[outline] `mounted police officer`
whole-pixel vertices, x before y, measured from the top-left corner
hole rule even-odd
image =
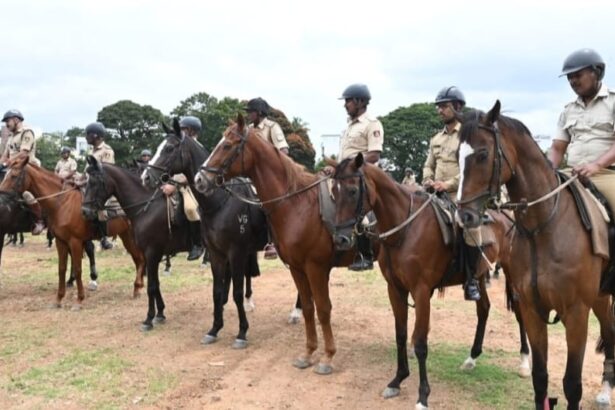
[[[55,172],[66,184],[66,182],[70,183],[73,182],[73,178],[77,172],[77,161],[70,156],[71,149],[65,146],[61,148],[61,158],[57,163],[55,168]]]
[[[24,118],[22,114],[19,110],[14,109],[6,112],[2,119],[10,133],[8,139],[5,150],[0,158],[0,164],[6,166],[8,161],[13,159],[21,154],[29,155],[29,162],[36,165],[40,165],[39,161],[35,156],[36,148],[36,144],[34,132],[23,124]],[[35,224],[32,231],[32,235],[38,235],[44,230],[45,226],[42,216],[42,210],[39,204],[30,192],[26,191],[21,195],[35,217]]]
[[[423,170],[423,180],[422,184],[425,189],[430,190],[447,195],[449,199],[453,199],[458,188],[460,176],[457,154],[459,146],[459,132],[461,125],[457,120],[455,114],[463,109],[466,101],[462,92],[455,86],[449,86],[441,89],[438,93],[435,100],[436,109],[444,125],[443,129],[432,137],[430,141],[428,155]],[[481,254],[480,247],[467,244],[463,239],[460,245],[461,264],[465,274],[464,295],[465,299],[475,301],[480,299],[479,284],[475,276]]]
[[[104,140],[106,134],[106,130],[103,124],[99,122],[95,122],[88,125],[85,129],[87,143],[93,147],[91,155],[95,157],[99,163],[104,163],[115,164],[115,159],[114,152],[111,146],[105,143]],[[96,222],[101,235],[101,247],[106,250],[111,249],[114,245],[107,239],[106,222],[108,217],[105,212],[99,212],[98,219]],[[114,205],[120,207],[116,200],[113,196],[107,202],[106,206]]]
[[[144,149],[141,151],[140,160],[141,162],[147,164],[148,164],[152,157],[152,152],[148,149]]]
[[[568,154],[567,163],[573,173],[590,180],[605,197],[612,210],[615,210],[615,90],[610,90],[602,82],[605,72],[606,64],[600,55],[592,49],[586,48],[574,52],[565,59],[560,76],[566,76],[571,87],[577,96],[575,100],[566,105],[559,118],[556,131],[548,157],[556,169],[560,165],[565,154]]]
[[[201,236],[201,228],[200,217],[198,211],[198,204],[195,199],[193,193],[191,192],[187,178],[182,174],[177,174],[172,177],[173,182],[164,184],[160,187],[166,196],[172,196],[177,190],[176,186],[179,186],[179,190],[182,195],[184,206],[184,211],[189,222],[190,230],[190,240],[192,244],[187,260],[197,260],[205,251]],[[179,123],[182,134],[185,137],[192,138],[199,145],[202,145],[197,141],[198,135],[202,128],[202,124],[199,118],[192,116],[186,116],[181,118]]]
[[[417,186],[415,174],[413,170],[411,168],[407,167],[405,170],[404,174],[404,178],[402,180],[402,185],[405,185],[411,187],[415,187]]]
[[[339,161],[355,156],[361,152],[366,162],[377,164],[380,159],[380,155],[382,151],[384,134],[381,122],[376,118],[367,113],[367,107],[371,99],[371,94],[366,84],[350,84],[344,91],[340,99],[344,99],[344,107],[348,115],[347,127],[344,131],[340,140]],[[365,270],[373,268],[373,255],[369,239],[364,235],[358,235],[357,242],[359,256],[355,262],[348,267],[352,270]],[[333,167],[326,166],[324,172],[331,175],[334,171]]]
[[[248,113],[249,127],[256,129],[257,136],[270,143],[285,155],[289,155],[289,147],[281,127],[278,123],[268,118],[271,108],[265,99],[258,97],[248,101],[246,108],[246,112]],[[264,259],[277,259],[277,251],[274,244],[271,240],[271,234],[268,232],[269,239],[267,244],[264,249]]]

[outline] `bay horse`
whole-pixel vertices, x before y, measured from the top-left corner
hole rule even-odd
[[[223,307],[228,296],[229,274],[233,285],[233,299],[237,308],[239,320],[239,331],[233,345],[234,349],[247,347],[247,332],[249,325],[244,307],[243,286],[244,277],[248,277],[247,272],[254,268],[258,269],[257,254],[267,243],[267,226],[265,214],[259,207],[242,202],[233,196],[231,192],[244,197],[253,196],[250,185],[244,181],[235,180],[230,192],[219,188],[209,196],[205,196],[194,189],[194,177],[203,161],[209,156],[209,152],[191,137],[182,137],[177,117],[173,122],[173,129],[165,128],[167,136],[158,148],[149,165],[146,179],[151,184],[157,186],[158,182],[168,180],[171,175],[183,174],[195,193],[200,209],[201,224],[204,234],[205,243],[209,253],[214,282],[213,290],[214,312],[213,325],[203,338],[202,343],[207,344],[215,342],[224,324],[223,317]]]
[[[515,211],[515,223],[518,234],[512,244],[511,259],[515,261],[506,270],[519,294],[521,311],[532,349],[534,400],[537,409],[549,408],[547,393],[548,383],[547,361],[549,312],[554,310],[565,326],[566,340],[568,351],[563,386],[569,409],[579,409],[582,396],[582,371],[588,331],[588,316],[591,308],[600,322],[600,337],[596,350],[605,354],[602,390],[596,398],[599,405],[610,405],[611,391],[615,383],[614,354],[614,342],[615,338],[611,296],[600,292],[601,275],[608,261],[593,253],[591,239],[582,224],[571,192],[561,186],[556,173],[525,125],[519,121],[499,114],[501,106],[498,100],[488,113],[473,112],[461,119],[459,158],[461,173],[458,216],[465,226],[476,226],[485,208],[498,205],[501,185],[505,183],[511,203],[503,205]]]
[[[308,172],[301,166],[259,137],[253,128],[247,128],[241,113],[236,122],[225,130],[222,138],[201,168],[195,179],[195,187],[206,195],[213,195],[224,179],[241,175],[249,177],[254,185],[268,218],[278,253],[284,263],[288,265],[300,297],[306,333],[306,350],[292,364],[301,370],[310,367],[314,362],[313,355],[317,348],[318,341],[314,314],[316,310],[324,338],[324,352],[314,370],[318,374],[330,374],[333,369],[332,360],[336,350],[331,324],[331,303],[328,284],[330,271],[335,266],[348,266],[354,261],[355,251],[351,250],[336,256],[333,240],[320,216],[318,190],[314,189],[322,178]]]
[[[62,180],[53,172],[29,163],[28,156],[20,155],[11,162],[9,171],[0,185],[0,191],[13,191],[19,193],[29,191],[37,198],[47,217],[48,229],[52,230],[56,238],[56,247],[58,254],[58,263],[59,283],[55,305],[61,308],[61,302],[66,292],[66,273],[68,257],[70,254],[71,262],[71,269],[74,273],[77,283],[77,302],[73,307],[74,311],[80,309],[85,296],[81,275],[81,262],[83,254],[84,242],[96,237],[98,230],[94,229],[91,223],[83,218],[81,214],[82,195],[80,191],[73,188],[64,189]],[[119,235],[135,264],[136,270],[136,277],[134,283],[133,297],[137,297],[143,285],[143,275],[145,267],[145,263],[143,255],[135,245],[131,226],[126,218],[115,218],[108,221],[108,230],[110,235]]]
[[[396,374],[382,394],[386,398],[397,396],[400,391],[400,383],[409,376],[407,347],[408,293],[412,295],[415,308],[415,322],[411,340],[418,363],[420,380],[417,409],[427,409],[430,390],[427,375],[426,361],[428,353],[427,338],[430,326],[430,299],[436,289],[464,283],[465,275],[454,261],[454,246],[445,244],[435,211],[430,204],[431,199],[425,192],[412,190],[397,183],[379,167],[365,162],[361,153],[338,164],[334,176],[335,182],[333,190],[336,206],[336,241],[348,242],[367,213],[373,210],[376,216],[378,230],[384,233],[379,236],[381,246],[378,258],[379,265],[387,284],[389,298],[394,315],[398,362]],[[481,258],[478,272],[481,297],[476,303],[478,320],[474,342],[470,354],[462,368],[473,368],[477,357],[481,354],[490,304],[485,285],[485,278],[489,271],[486,261]],[[506,273],[510,265],[508,256],[512,223],[505,217],[495,214],[491,226],[494,232],[495,243],[484,247],[484,257],[493,263],[500,262]],[[520,371],[529,376],[529,350],[518,308],[511,294],[511,289],[507,280],[508,304],[515,312],[519,325],[521,345],[521,362]]]

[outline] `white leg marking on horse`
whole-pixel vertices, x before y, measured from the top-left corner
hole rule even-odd
[[[96,291],[98,289],[98,285],[96,281],[95,280],[91,280],[88,285],[88,289],[91,291]]]
[[[302,309],[296,308],[295,306],[291,312],[288,319],[288,323],[291,324],[295,324],[299,323],[300,319],[302,315]]]
[[[460,367],[461,370],[473,370],[476,366],[476,360],[471,357],[468,357]]]
[[[255,310],[255,305],[252,297],[248,298],[244,298],[244,310],[247,312],[251,312]]]
[[[608,381],[604,381],[600,392],[597,396],[596,399],[596,403],[602,406],[610,406],[611,402],[611,396],[612,388],[609,382]]]
[[[523,354],[523,352],[520,356],[520,363],[518,372],[519,376],[523,378],[527,378],[531,376],[531,371],[530,358],[529,354]]]

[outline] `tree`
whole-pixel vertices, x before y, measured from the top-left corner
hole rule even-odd
[[[220,139],[224,130],[228,127],[230,121],[234,120],[239,112],[243,112],[244,106],[239,100],[228,97],[219,100],[203,91],[195,94],[184,100],[171,112],[171,116],[182,116],[191,115],[200,119],[202,123],[203,128],[199,137],[199,141],[209,150],[213,149]]]
[[[97,119],[105,125],[110,131],[107,137],[107,142],[114,149],[116,163],[121,164],[131,163],[142,149],[146,148],[153,149],[163,137],[161,123],[165,118],[161,111],[148,105],[140,105],[129,100],[122,100],[105,107],[98,114]]]
[[[269,117],[280,124],[289,145],[289,155],[294,161],[303,165],[310,171],[314,171],[315,161],[315,151],[308,134],[309,130],[307,127],[309,125],[299,117],[294,117],[291,123],[284,113],[280,110],[272,108]]]
[[[77,137],[86,135],[85,134],[85,130],[82,128],[75,126],[73,126],[65,132],[63,140],[63,144],[72,148],[76,147],[76,141]]]
[[[409,167],[415,171],[419,182],[422,178],[422,169],[428,153],[430,138],[443,127],[441,120],[437,114],[432,103],[419,103],[405,107],[401,107],[380,118],[385,132],[385,142],[383,152],[383,156],[393,161],[397,166],[397,170],[392,173],[397,180],[402,180],[404,168]]]
[[[62,132],[56,132],[54,133],[44,133],[41,137],[36,140],[36,156],[41,162],[42,167],[51,170],[55,169],[56,164],[60,157],[60,147],[62,139]]]

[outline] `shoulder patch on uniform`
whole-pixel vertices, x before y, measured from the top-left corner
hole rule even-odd
[[[381,136],[381,134],[379,130],[374,130],[373,133],[373,137],[376,138],[380,138]]]

